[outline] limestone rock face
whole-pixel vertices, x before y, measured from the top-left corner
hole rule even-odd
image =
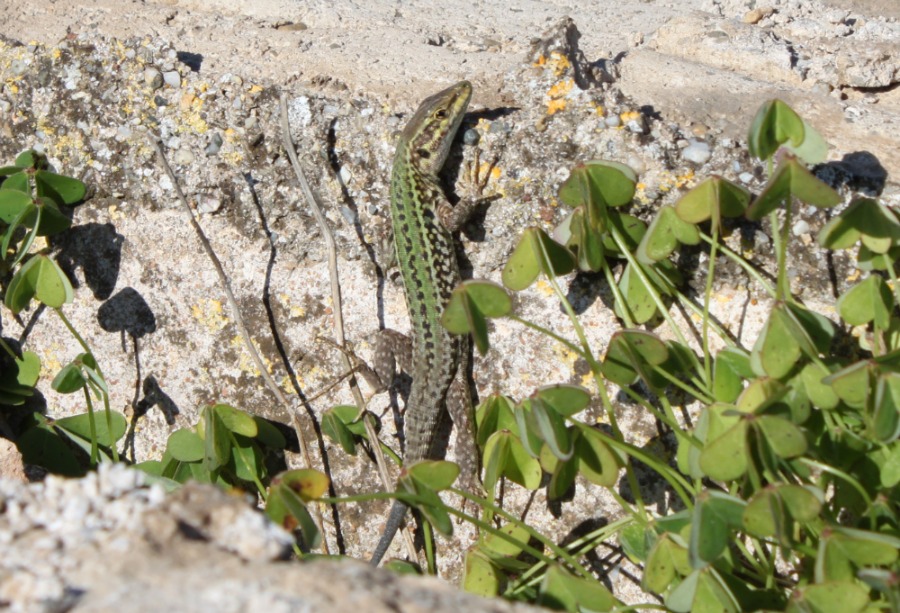
[[[449,611],[454,610],[509,611],[529,608],[478,599],[433,579],[402,578],[355,562],[320,562],[304,564],[289,560],[292,538],[268,520],[246,499],[226,494],[216,487],[191,483],[168,495],[160,486],[145,486],[143,473],[121,465],[103,466],[83,479],[67,480],[51,476],[43,483],[30,484],[2,479],[0,485],[0,602],[6,611],[41,612],[131,611],[136,612],[214,611],[218,613],[260,611],[271,613],[298,611]]]

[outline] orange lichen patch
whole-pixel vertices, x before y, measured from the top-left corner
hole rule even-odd
[[[549,58],[543,55],[539,56],[537,60],[531,65],[534,67],[546,67],[552,70],[558,76],[562,76],[571,66],[571,64],[567,57],[557,51],[552,51]]]
[[[183,113],[180,124],[177,129],[180,133],[191,131],[199,134],[206,133],[209,128],[205,120],[201,117],[200,110],[203,105],[203,100],[192,93],[188,92],[181,97],[179,104],[179,108]]]
[[[620,114],[620,118],[623,125],[630,121],[640,118],[640,113],[636,111],[627,111]]]
[[[602,117],[605,116],[605,110],[603,106],[598,104],[594,105],[595,112],[597,115]]]
[[[554,71],[557,76],[564,74],[567,70],[571,68],[571,64],[566,56],[556,51],[551,53],[548,65]]]
[[[646,193],[647,186],[644,182],[640,182],[635,185],[635,191],[634,200],[642,204],[647,204],[648,200]]]
[[[551,115],[565,109],[566,105],[566,101],[563,99],[559,99],[557,100],[550,100],[548,103],[547,115]]]
[[[547,93],[549,100],[547,106],[547,114],[550,115],[565,109],[567,103],[565,99],[574,86],[574,82],[570,78],[557,83],[550,88]]]
[[[568,80],[561,81],[551,87],[548,91],[548,95],[552,98],[558,98],[566,96],[570,92],[574,85],[573,79],[566,79]]]

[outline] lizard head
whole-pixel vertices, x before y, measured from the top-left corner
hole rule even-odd
[[[472,85],[467,81],[462,81],[425,99],[421,104],[403,131],[402,142],[408,143],[408,150],[415,164],[422,171],[428,174],[436,174],[442,167],[447,157],[455,134],[461,123],[472,94]]]

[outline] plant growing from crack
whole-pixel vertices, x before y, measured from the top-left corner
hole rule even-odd
[[[754,199],[746,189],[718,176],[702,181],[673,206],[662,207],[648,225],[628,212],[637,177],[626,165],[598,160],[576,166],[558,196],[572,211],[552,237],[539,228],[526,229],[501,275],[505,288],[486,281],[465,281],[455,290],[443,322],[453,333],[470,334],[482,355],[489,349],[487,318],[507,316],[576,352],[590,368],[595,391],[566,384],[542,387],[523,400],[491,395],[476,410],[488,497],[481,499],[482,517],[468,519],[484,530],[477,546],[467,554],[464,587],[473,592],[530,601],[565,610],[619,610],[624,607],[604,588],[588,554],[614,538],[627,558],[643,567],[642,585],[672,611],[715,610],[855,611],[900,609],[900,316],[896,265],[900,250],[900,219],[895,211],[872,198],[857,198],[827,222],[817,238],[822,249],[857,249],[857,268],[866,276],[846,291],[835,304],[838,323],[808,308],[792,294],[788,281],[791,216],[798,203],[825,210],[839,205],[843,198],[806,168],[824,159],[825,145],[819,134],[784,103],[774,99],[759,110],[748,137],[750,153],[768,166],[768,183]],[[533,491],[544,486],[548,500],[560,500],[576,487],[606,487],[621,506],[621,518],[561,546],[493,503],[502,479]],[[772,301],[768,317],[753,346],[742,346],[709,315],[713,284],[720,257],[739,265]],[[623,324],[602,354],[589,345],[581,323],[558,280],[574,270],[602,273],[612,293],[614,310]],[[543,275],[569,317],[573,340],[514,315],[507,290],[522,291]],[[461,513],[442,504],[435,491],[450,487],[439,462],[402,477],[399,496],[419,509],[439,533],[453,529],[447,515]],[[722,240],[732,218],[769,219],[775,250],[774,283]],[[633,443],[620,427],[608,392],[613,386],[651,414],[678,444],[674,456]],[[709,251],[706,285],[699,304],[681,290],[682,280],[673,257],[683,245],[702,245]],[[676,509],[661,517],[652,513],[643,500],[635,472],[637,462],[663,478],[677,499]],[[336,407],[325,416],[325,432],[351,453],[365,436],[354,407]],[[700,320],[698,337],[689,339],[668,313],[674,303]],[[607,424],[586,423],[577,416],[596,398],[604,410]],[[836,353],[838,329],[853,331],[858,346]],[[613,488],[624,477],[634,500],[627,500]],[[678,417],[677,404],[696,408],[694,420]],[[648,329],[663,322],[673,340],[665,340]]]

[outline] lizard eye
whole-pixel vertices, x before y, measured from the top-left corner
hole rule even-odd
[[[447,111],[444,109],[438,109],[435,113],[435,117],[439,119],[445,119],[447,116]]]

